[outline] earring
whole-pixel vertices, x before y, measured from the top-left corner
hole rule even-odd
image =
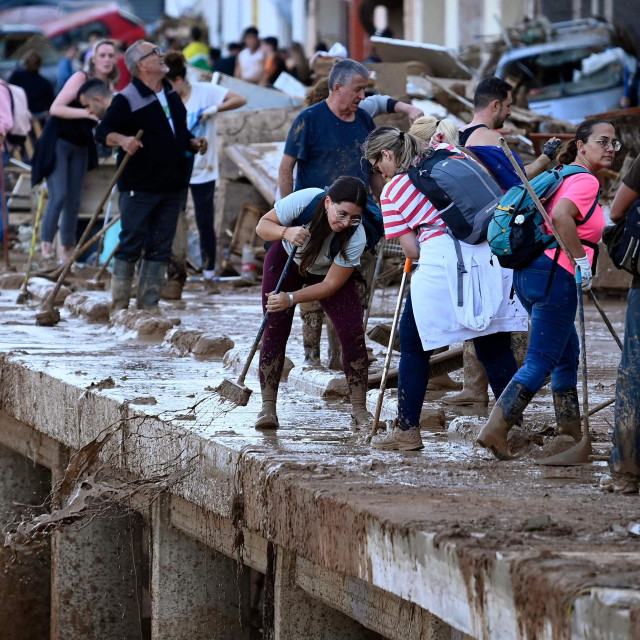
[[[586,152],[583,148],[581,151],[582,154],[585,154]]]

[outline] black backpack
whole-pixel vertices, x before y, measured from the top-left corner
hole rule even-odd
[[[640,199],[634,202],[626,213],[623,219],[613,225],[608,226],[604,229],[602,239],[607,248],[610,257],[615,267],[626,271],[637,277],[640,273]]]
[[[495,180],[475,161],[459,152],[440,149],[431,151],[420,160],[417,166],[409,169],[407,175],[416,188],[428,197],[453,237],[469,244],[478,244],[486,240],[488,226],[496,206],[503,194],[502,190]]]
[[[487,240],[487,229],[496,206],[503,194],[502,190],[495,180],[476,161],[456,151],[440,149],[431,151],[420,160],[417,166],[409,169],[407,175],[416,188],[427,196],[432,205],[437,209],[441,218],[447,227],[447,233],[453,240],[456,252],[458,265],[458,306],[463,307],[463,274],[467,273],[460,245],[460,241],[470,244],[478,244]],[[441,230],[438,226],[426,225],[426,227]]]

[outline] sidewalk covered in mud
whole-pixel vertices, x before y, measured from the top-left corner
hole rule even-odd
[[[511,445],[521,456],[512,462],[498,462],[472,444],[486,414],[444,407],[437,392],[429,392],[424,412],[435,417],[423,432],[425,450],[406,454],[373,451],[362,434],[352,432],[340,374],[302,368],[302,343],[296,317],[287,355],[292,362],[280,391],[278,431],[258,432],[252,426],[259,407],[259,384],[253,368],[246,382],[254,392],[247,406],[235,408],[212,391],[225,377],[235,377],[261,319],[256,287],[206,299],[187,288],[183,301],[162,304],[164,322],[130,313],[113,325],[91,323],[63,309],[62,322],[52,328],[34,326],[35,305],[15,306],[15,290],[0,293],[1,439],[4,448],[51,469],[52,478],[65,480],[67,496],[91,484],[91,507],[42,532],[33,517],[56,510],[12,507],[14,524],[8,528],[20,564],[26,548],[51,544],[51,618],[59,637],[400,638],[635,638],[640,624],[640,504],[636,497],[603,494],[597,484],[605,472],[613,412],[610,406],[592,416],[595,456],[589,465],[559,468],[535,466],[535,457],[549,450],[554,419],[549,389],[537,395]],[[141,515],[141,529],[154,531],[152,544],[140,556],[151,560],[136,577],[141,610],[122,612],[117,626],[108,615],[88,633],[78,636],[77,614],[119,599],[115,585],[131,572],[125,557],[108,572],[87,557],[75,570],[88,580],[62,586],[60,544],[55,538],[81,527],[87,532],[109,513],[97,507],[112,498]],[[245,591],[239,571],[218,572],[218,580],[233,583],[238,619],[244,599],[259,602],[260,621],[250,618],[234,632],[234,615],[228,613],[225,633],[212,631],[213,604],[202,595],[206,574],[198,571],[173,530],[264,577]],[[619,351],[592,306],[586,309],[591,405],[613,398]],[[389,318],[397,289],[390,288],[375,300],[371,323]],[[603,301],[619,333],[623,330],[624,304],[619,299]],[[154,631],[148,636],[125,630],[123,621],[145,619]],[[90,591],[92,571],[104,575],[98,598]],[[84,465],[68,465],[69,456],[82,449]],[[4,513],[15,499],[5,487],[1,499]],[[86,292],[90,302],[106,301],[106,292]],[[372,344],[376,370],[383,358],[382,347]],[[385,413],[393,416],[394,392],[385,401]],[[6,619],[12,605],[0,605],[1,619]],[[369,406],[376,404],[376,390],[369,391]],[[4,585],[11,584],[11,573],[3,572]]]

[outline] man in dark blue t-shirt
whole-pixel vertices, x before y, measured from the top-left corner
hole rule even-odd
[[[365,100],[364,92],[369,73],[363,65],[350,59],[343,59],[334,64],[329,77],[329,98],[303,110],[294,121],[289,131],[279,171],[280,196],[284,197],[294,191],[293,170],[297,164],[295,190],[311,187],[323,188],[342,175],[358,176],[369,187],[370,175],[370,165],[361,162],[361,146],[375,126],[372,118],[379,113],[406,113],[411,121],[424,114],[421,110],[407,103],[394,100],[386,96],[376,96]]]
[[[368,162],[362,162],[361,146],[375,126],[372,118],[379,113],[406,113],[411,122],[423,114],[421,110],[409,104],[397,101],[387,96],[373,96],[365,100],[365,90],[369,74],[365,66],[351,59],[344,59],[335,63],[328,78],[329,98],[302,111],[294,121],[289,131],[279,171],[280,196],[284,197],[294,191],[293,170],[297,166],[295,190],[312,187],[325,188],[341,175],[358,176],[369,188],[371,168]],[[324,312],[318,303],[300,306],[303,323],[303,339],[306,366],[320,364],[319,343]],[[329,330],[329,367],[341,370],[341,350],[333,332]],[[369,262],[373,273],[373,260],[367,252],[362,257],[363,263]],[[364,287],[363,304],[368,296],[368,287]],[[384,181],[377,186],[378,193],[382,188]],[[362,263],[360,271],[368,270]]]

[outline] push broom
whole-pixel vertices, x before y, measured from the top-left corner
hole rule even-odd
[[[237,406],[246,406],[253,391],[245,385],[245,379],[267,324],[270,315],[268,310],[264,315],[258,332],[239,378],[235,381],[225,378],[214,390],[224,398]],[[285,278],[288,273],[297,251],[297,247],[294,248],[289,255],[273,293],[275,294],[279,293]]]

